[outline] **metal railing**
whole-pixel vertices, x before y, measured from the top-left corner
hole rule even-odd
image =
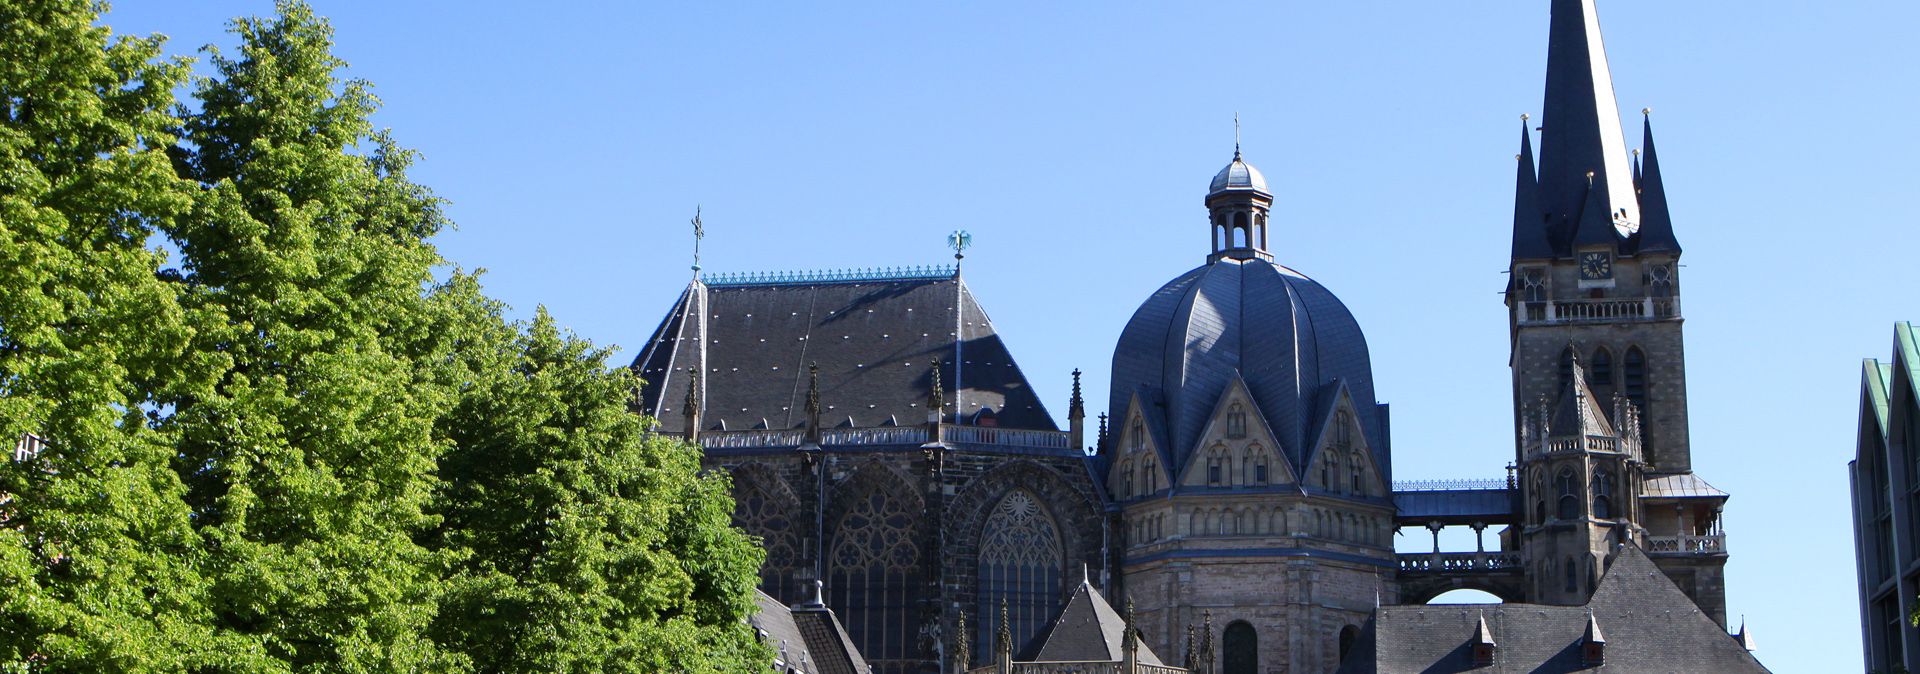
[[[1584,299],[1523,302],[1520,323],[1559,323],[1589,321],[1660,320],[1681,318],[1680,301],[1678,297],[1648,298],[1631,299]]]
[[[1522,566],[1519,552],[1443,552],[1439,553],[1404,553],[1397,555],[1400,572],[1482,572],[1516,570]]]
[[[1447,491],[1468,490],[1503,490],[1511,488],[1506,478],[1486,478],[1482,479],[1418,480],[1394,481],[1391,488],[1397,492]]]
[[[1067,449],[1071,447],[1071,437],[1069,432],[994,428],[990,427],[941,425],[939,440],[950,443],[1048,449]],[[931,441],[926,425],[896,427],[827,429],[821,432],[821,445],[826,446],[920,445]],[[698,443],[708,449],[731,449],[777,447],[796,447],[806,442],[806,431],[802,429],[761,430],[701,432]]]
[[[849,282],[942,279],[954,277],[955,269],[952,265],[933,265],[929,266],[889,267],[837,270],[816,270],[725,273],[704,275],[701,280],[707,286],[738,286],[806,283],[842,283]]]
[[[1698,536],[1688,535],[1664,536],[1647,536],[1646,541],[1646,549],[1649,554],[1680,555],[1699,555],[1723,553],[1727,551],[1724,533]]]
[[[998,665],[985,665],[967,670],[968,674],[1188,674],[1188,670],[1182,667],[1139,663],[1135,665],[1132,673],[1125,672],[1122,662],[1080,661],[1052,661],[1048,662],[1015,662],[1003,673]]]

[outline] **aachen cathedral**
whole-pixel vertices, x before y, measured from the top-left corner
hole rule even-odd
[[[1542,115],[1521,125],[1507,306],[1510,325],[1514,455],[1506,478],[1477,482],[1394,482],[1390,410],[1378,403],[1362,324],[1332,292],[1271,254],[1273,190],[1239,151],[1212,179],[1191,227],[1206,260],[1144,299],[1115,344],[1105,411],[1091,421],[1076,371],[1062,431],[955,268],[856,273],[696,275],[631,366],[647,382],[638,405],[668,432],[702,445],[708,467],[731,472],[739,525],[765,542],[762,590],[778,605],[826,606],[872,672],[1205,672],[1209,674],[1423,671],[1763,671],[1745,629],[1729,634],[1722,569],[1729,559],[1720,515],[1728,496],[1694,473],[1690,458],[1679,246],[1649,122],[1629,152],[1592,0],[1552,0]],[[1442,528],[1469,527],[1486,542],[1475,552],[1439,552]],[[1458,588],[1486,590],[1507,604],[1430,605],[1425,602]],[[1396,553],[1392,537],[1400,529],[1433,531],[1435,552]]]

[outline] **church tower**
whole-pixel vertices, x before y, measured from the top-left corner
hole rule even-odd
[[[1615,503],[1617,525],[1604,525],[1592,510],[1596,498],[1590,472],[1579,472],[1581,515],[1592,546],[1599,546],[1603,529],[1618,542],[1632,530],[1665,571],[1723,625],[1725,621],[1721,571],[1727,557],[1718,517],[1726,496],[1692,475],[1678,270],[1681,251],[1671,223],[1649,118],[1637,163],[1629,158],[1593,0],[1553,0],[1551,12],[1548,63],[1536,175],[1531,132],[1523,125],[1517,173],[1509,286],[1506,299],[1510,317],[1517,464],[1522,467],[1524,504],[1547,503],[1546,518],[1532,512],[1520,533],[1532,565],[1565,557],[1567,541],[1534,530],[1559,524],[1559,464],[1535,452],[1575,438],[1608,438],[1633,452],[1617,452],[1621,479],[1637,471],[1646,474],[1640,485],[1613,484],[1620,494],[1644,492],[1631,507]],[[1561,411],[1621,409],[1636,428],[1568,427],[1604,419],[1582,413],[1563,421]],[[1568,601],[1566,570],[1547,576],[1544,601]],[[1550,419],[1540,420],[1542,400],[1555,410]],[[1547,470],[1545,482],[1533,479],[1535,469]]]

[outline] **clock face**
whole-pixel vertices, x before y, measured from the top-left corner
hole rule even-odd
[[[1599,280],[1611,278],[1613,273],[1611,266],[1611,255],[1606,252],[1586,252],[1581,254],[1580,263],[1580,275],[1582,279],[1591,280]]]

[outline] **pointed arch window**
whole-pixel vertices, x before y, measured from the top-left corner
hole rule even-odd
[[[1343,475],[1341,468],[1341,454],[1337,452],[1329,452],[1327,456],[1327,463],[1323,468],[1323,475],[1324,485],[1328,490],[1336,493],[1340,492],[1340,479]]]
[[[920,604],[925,583],[921,574],[923,565],[914,537],[914,513],[899,499],[876,489],[854,498],[836,524],[828,559],[830,566],[827,580],[830,604],[844,611],[845,625],[856,644],[879,674],[903,674],[909,671],[917,652]]]
[[[1648,266],[1646,274],[1646,282],[1649,289],[1649,295],[1658,298],[1670,297],[1674,295],[1674,272],[1672,264],[1653,264]]]
[[[1589,360],[1588,374],[1589,386],[1600,401],[1611,401],[1614,384],[1614,369],[1612,355],[1605,347],[1597,347]]]
[[[1341,448],[1351,447],[1353,442],[1352,433],[1352,421],[1351,416],[1346,410],[1342,410],[1335,415],[1334,443]]]
[[[1132,440],[1132,447],[1133,451],[1140,451],[1145,449],[1146,445],[1146,434],[1143,421],[1137,418],[1133,422],[1130,433]]]
[[[979,563],[977,616],[997,616],[1003,599],[1016,649],[1027,643],[1044,627],[1057,610],[1062,588],[1064,560],[1063,547],[1055,520],[1034,494],[1018,489],[1004,497],[994,508],[982,528]],[[975,653],[992,653],[993,637],[999,628],[997,619],[977,622]]]
[[[1546,485],[1543,469],[1536,466],[1531,472],[1530,487],[1534,498],[1533,521],[1537,524],[1544,522],[1546,515],[1545,503]]]
[[[800,504],[795,498],[763,483],[764,479],[773,479],[742,472],[736,473],[734,523],[743,530],[761,539],[761,546],[768,553],[760,571],[760,588],[783,603],[799,602],[807,598],[797,578],[796,572],[802,560],[802,547],[799,523],[790,518],[792,514],[801,512]]]
[[[1593,477],[1593,490],[1594,494],[1593,507],[1593,517],[1597,519],[1611,519],[1615,516],[1613,510],[1613,481],[1610,473],[1605,471],[1596,471]]]
[[[1558,495],[1558,519],[1567,520],[1579,518],[1579,492],[1577,478],[1571,468],[1563,468],[1556,477],[1555,482]]]
[[[1132,460],[1122,462],[1122,472],[1123,478],[1120,492],[1123,498],[1129,498],[1135,495],[1135,467]]]
[[[1638,408],[1644,419],[1649,416],[1647,401],[1647,366],[1645,354],[1636,345],[1627,351],[1623,360],[1622,375],[1622,387],[1624,395]]]
[[[1564,590],[1569,593],[1576,593],[1579,591],[1578,582],[1578,574],[1577,563],[1573,557],[1569,557],[1566,561],[1564,577]]]
[[[1157,490],[1157,463],[1154,457],[1150,454],[1143,460],[1142,467],[1142,489],[1140,493],[1144,495],[1153,492]]]
[[[1364,465],[1357,451],[1350,462],[1350,492],[1357,495],[1365,495],[1366,491],[1364,485]]]
[[[1225,483],[1226,475],[1229,471],[1230,460],[1224,447],[1217,446],[1209,450],[1206,477],[1208,486],[1219,486]]]
[[[1269,484],[1269,472],[1266,453],[1262,447],[1256,444],[1250,447],[1248,451],[1248,461],[1250,474],[1249,478],[1252,484],[1262,486]]]
[[[1247,414],[1239,403],[1235,403],[1229,407],[1225,420],[1226,436],[1235,439],[1244,438],[1247,433]]]

